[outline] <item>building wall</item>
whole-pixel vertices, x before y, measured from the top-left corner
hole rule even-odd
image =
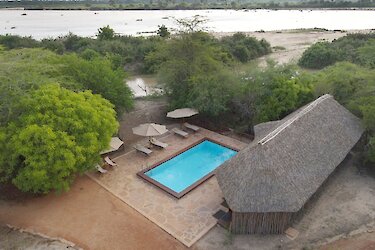
[[[284,232],[288,228],[292,222],[295,213],[276,212],[272,213],[242,213],[232,212],[232,220],[230,226],[230,232],[238,234],[280,234]]]

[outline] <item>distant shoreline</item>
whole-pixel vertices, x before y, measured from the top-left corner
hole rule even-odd
[[[269,8],[265,7],[259,7],[237,8],[210,7],[206,8],[196,8],[190,7],[182,8],[178,7],[172,8],[167,7],[165,8],[152,7],[148,8],[140,7],[114,7],[109,5],[99,6],[82,6],[84,5],[75,6],[75,4],[66,4],[66,6],[53,7],[48,5],[44,6],[39,5],[39,7],[35,2],[35,5],[22,7],[23,6],[15,7],[2,6],[0,1],[0,10],[11,10],[40,11],[44,10],[46,11],[50,10],[57,11],[106,11],[142,11],[181,10],[229,10],[240,11],[263,10],[270,10],[274,11],[283,10],[297,10],[304,11],[309,10],[313,11],[320,10],[337,10],[335,11],[344,10],[348,10],[371,11],[375,11],[375,7],[312,7],[304,6],[272,7]]]
[[[286,32],[282,30],[294,29],[291,33],[316,32],[344,32],[350,30],[369,30],[374,29],[375,16],[373,11],[334,11],[330,10],[314,11],[307,10],[302,12],[298,10],[284,11],[260,10],[256,11],[214,10],[208,10],[164,11],[130,11],[126,12],[118,11],[68,11],[64,10],[56,11],[30,11],[24,10],[0,11],[1,34],[10,34],[24,36],[30,36],[37,40],[48,38],[54,38],[66,35],[70,32],[81,37],[94,37],[97,33],[97,29],[109,25],[118,35],[129,36],[144,36],[155,35],[159,25],[164,25],[173,33],[178,26],[174,18],[190,18],[195,15],[200,15],[209,21],[202,25],[208,33],[219,32],[248,32],[263,33],[271,31],[278,33]],[[269,22],[269,18],[277,18],[278,22]],[[86,19],[84,23],[79,23],[82,18]],[[54,20],[51,23],[45,20]]]

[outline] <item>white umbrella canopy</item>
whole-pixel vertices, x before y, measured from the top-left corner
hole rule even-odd
[[[124,143],[120,138],[116,137],[112,137],[108,148],[107,149],[102,151],[101,153],[100,151],[100,154],[104,154],[118,150]]]
[[[133,133],[137,135],[144,136],[148,136],[148,137],[161,135],[167,132],[168,132],[165,125],[163,125],[152,123],[145,123],[133,128],[132,129]]]
[[[181,118],[190,117],[199,113],[197,110],[189,108],[183,108],[181,109],[177,109],[173,111],[167,113],[167,117],[174,118]]]

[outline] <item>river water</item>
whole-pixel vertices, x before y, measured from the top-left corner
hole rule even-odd
[[[138,35],[144,32],[152,32],[158,29],[158,25],[163,24],[171,28],[175,28],[176,26],[173,18],[184,18],[196,15],[204,16],[208,21],[205,26],[212,32],[257,31],[262,30],[267,31],[288,29],[311,28],[318,27],[332,30],[337,29],[345,30],[360,29],[371,29],[375,28],[375,10],[268,10],[173,10],[131,11],[34,11],[12,10],[0,10],[0,34],[16,34],[24,36],[30,36],[39,39],[67,34],[69,32],[82,36],[94,37],[98,28],[109,25],[119,34],[134,35]]]

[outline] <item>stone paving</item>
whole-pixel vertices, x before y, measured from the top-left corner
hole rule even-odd
[[[159,139],[169,144],[168,148],[164,150],[153,148],[153,152],[149,157],[145,156],[140,153],[133,150],[114,159],[119,166],[114,168],[105,174],[91,173],[87,175],[120,199],[129,205],[177,239],[189,248],[215,225],[216,221],[212,216],[215,212],[219,210],[222,199],[222,193],[219,187],[215,176],[206,181],[180,199],[176,199],[164,191],[145,181],[136,175],[137,172],[150,166],[172,155],[205,137],[221,142],[234,148],[241,149],[246,146],[246,144],[231,138],[203,129],[196,133],[191,133],[187,139],[181,138],[174,134],[170,134]]]

